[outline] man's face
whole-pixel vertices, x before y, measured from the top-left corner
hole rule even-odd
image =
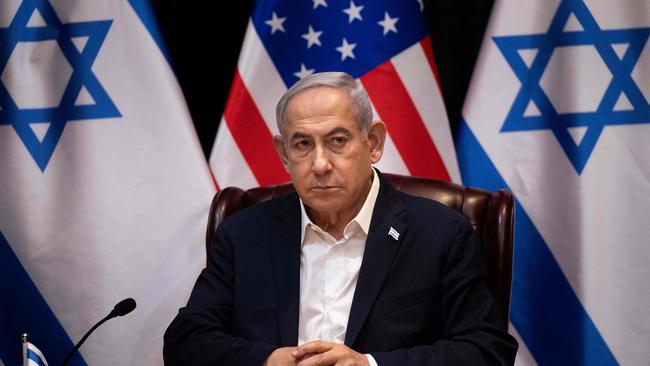
[[[319,213],[355,214],[363,203],[370,187],[372,174],[371,165],[379,160],[383,151],[385,128],[382,122],[372,122],[366,138],[362,133],[355,118],[355,111],[345,91],[327,87],[315,87],[304,91],[293,97],[286,106],[284,118],[284,139],[277,135],[274,139],[274,143],[298,193],[307,206]]]

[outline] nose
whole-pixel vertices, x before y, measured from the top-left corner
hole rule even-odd
[[[323,147],[318,146],[314,149],[313,153],[312,170],[316,175],[322,175],[327,174],[332,171],[332,167],[331,162],[327,152]]]

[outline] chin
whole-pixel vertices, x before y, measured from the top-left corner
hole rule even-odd
[[[342,207],[342,204],[344,200],[344,196],[340,195],[324,194],[311,194],[307,200],[303,200],[307,206],[317,211],[330,211],[334,209]]]

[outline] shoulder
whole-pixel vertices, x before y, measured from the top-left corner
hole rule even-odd
[[[444,233],[452,237],[464,232],[471,232],[474,230],[472,225],[463,214],[456,210],[450,208],[439,202],[434,200],[413,195],[399,191],[394,192],[400,199],[405,209],[400,218],[411,227],[430,229],[426,232],[435,232],[439,235]]]
[[[257,203],[237,211],[226,218],[220,226],[221,229],[229,232],[242,230],[247,231],[255,231],[260,228],[273,222],[274,218],[285,216],[295,210],[299,215],[299,200],[297,194],[293,193],[271,199],[263,202]]]
[[[408,194],[398,191],[404,209],[398,217],[406,225],[405,243],[408,243],[408,252],[412,255],[428,258],[434,263],[440,263],[441,268],[446,268],[448,263],[456,263],[459,258],[469,257],[474,258],[480,258],[480,240],[473,226],[461,212],[450,208],[437,201]]]

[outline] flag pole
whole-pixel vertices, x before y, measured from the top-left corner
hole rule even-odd
[[[28,337],[28,333],[22,333],[21,335],[22,345],[23,357],[23,361],[22,365],[25,366],[27,366],[27,347]]]

